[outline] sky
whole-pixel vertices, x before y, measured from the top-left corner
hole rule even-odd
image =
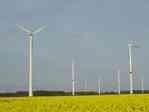
[[[140,89],[140,79],[144,78],[144,88],[149,90],[148,80],[149,82],[149,51],[148,53],[149,45],[149,0],[0,0],[0,91],[12,91],[27,90],[28,86],[27,63],[27,47],[28,39],[26,34],[16,27],[16,23],[22,25],[25,27],[33,30],[43,25],[47,26],[45,30],[33,36],[33,89],[38,90],[42,89],[47,90],[71,90],[71,63],[73,58],[75,61],[76,77],[78,90],[83,90],[85,80],[87,80],[87,86],[88,90],[97,90],[97,80],[100,76],[102,91],[117,91],[116,80],[116,70],[121,69],[121,90],[129,90],[128,63],[128,44],[131,40],[135,40],[140,47],[140,48],[133,50],[134,84],[134,89]]]

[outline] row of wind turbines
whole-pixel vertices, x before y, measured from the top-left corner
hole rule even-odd
[[[140,46],[136,44],[136,43],[135,41],[131,41],[128,45],[128,51],[129,65],[129,85],[130,85],[129,89],[129,93],[132,94],[133,94],[134,89],[133,88],[133,83],[134,73],[133,69],[132,56],[132,49],[136,48],[140,48]],[[75,64],[73,59],[72,62],[72,94],[74,97],[75,93],[75,81],[76,83],[75,78]],[[120,73],[120,69],[118,69],[117,72],[117,91],[119,95],[121,92],[121,88]],[[98,79],[98,93],[100,96],[101,92],[101,79]],[[144,80],[142,77],[141,82],[141,90],[143,94],[144,92]],[[85,80],[85,85],[87,85],[86,82]]]
[[[46,27],[47,26],[43,26],[33,31],[29,29],[28,29],[23,26],[17,24],[16,26],[21,30],[27,34],[28,38],[28,55],[29,53],[28,59],[29,63],[28,64],[28,93],[29,91],[28,96],[32,97],[30,96],[33,96],[32,79],[32,54],[33,44],[32,46],[33,42],[33,36],[38,33],[45,29]],[[132,49],[135,48],[139,48],[138,44],[137,46],[135,42],[132,42],[128,44],[128,48],[129,62],[129,73],[130,89],[130,94],[133,94],[133,78],[134,74],[133,71],[132,56]],[[75,96],[75,62],[76,61],[72,60],[72,96]],[[120,84],[120,70],[117,70],[118,89],[118,93],[119,95],[121,91]],[[98,79],[98,92],[100,96],[101,93],[101,81],[102,80]],[[142,79],[141,82],[141,86],[143,92],[144,90],[143,83],[144,83]]]

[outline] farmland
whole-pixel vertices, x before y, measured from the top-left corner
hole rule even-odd
[[[139,94],[141,95],[112,95],[92,96],[62,96],[42,97],[1,97],[0,100],[0,112],[148,112],[149,110],[149,95],[143,95]]]

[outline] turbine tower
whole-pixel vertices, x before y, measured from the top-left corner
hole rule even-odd
[[[99,77],[98,82],[98,94],[101,95],[101,81]]]
[[[72,95],[75,96],[75,64],[73,59],[72,62]]]
[[[26,33],[27,33],[29,43],[28,46],[29,50],[28,51],[29,57],[28,61],[29,59],[28,67],[29,71],[28,72],[28,81],[29,79],[28,83],[29,89],[28,87],[29,91],[28,89],[29,93],[29,96],[33,96],[32,85],[32,54],[33,44],[32,46],[33,42],[33,35],[38,33],[42,31],[45,27],[46,26],[41,27],[34,31],[28,29],[23,26],[17,24],[16,26],[20,29]]]
[[[84,80],[84,91],[87,91],[87,87],[88,89],[87,84],[87,80]]]
[[[144,93],[144,78],[142,78],[141,81],[141,92]]]
[[[118,94],[120,94],[121,90],[121,89],[120,86],[121,88],[120,82],[121,84],[120,79],[120,70],[118,68],[117,73],[117,77],[118,89]]]
[[[132,57],[132,48],[138,48],[140,47],[133,42],[135,41],[132,41],[132,42],[128,44],[128,48],[129,62],[129,73],[130,87],[130,94],[133,94],[133,74],[134,76],[133,70]]]

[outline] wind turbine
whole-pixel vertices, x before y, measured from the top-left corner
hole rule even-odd
[[[84,80],[84,91],[87,91],[87,80]]]
[[[121,87],[120,82],[121,84],[120,79],[120,70],[118,68],[117,73],[117,77],[118,89],[118,94],[120,94],[121,90],[120,85]]]
[[[130,87],[130,94],[133,94],[133,74],[134,76],[133,71],[132,56],[132,48],[139,48],[139,46],[135,44],[137,43],[133,41],[132,42],[128,44],[128,48],[129,62],[129,73]]]
[[[38,33],[42,31],[46,26],[43,26],[33,31],[28,29],[23,26],[17,24],[16,26],[20,29],[26,33],[27,33],[28,39],[29,39],[29,43],[28,46],[29,44],[28,48],[29,48],[28,52],[29,56],[29,60],[28,69],[29,69],[28,73],[28,77],[29,79],[28,78],[29,82],[28,80],[29,85],[28,83],[29,89],[29,96],[33,96],[32,85],[32,54],[33,44],[32,46],[33,42],[33,35]]]
[[[142,78],[141,81],[141,92],[144,93],[144,78]]]
[[[75,96],[75,63],[73,59],[72,62],[72,95]]]
[[[99,77],[98,80],[98,94],[101,95],[101,81]]]

